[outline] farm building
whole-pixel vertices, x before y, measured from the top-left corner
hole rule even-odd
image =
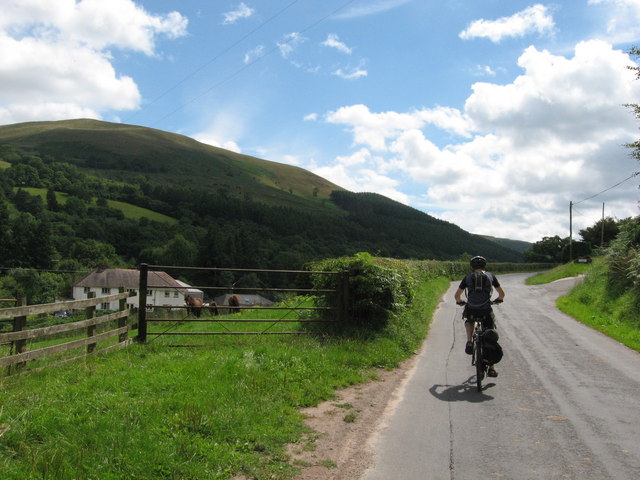
[[[120,286],[136,295],[127,299],[128,308],[138,308],[139,271],[135,269],[96,269],[73,285],[73,298],[76,300],[88,298],[89,293],[93,292],[97,298],[117,293]],[[203,292],[173,278],[165,272],[157,271],[149,271],[147,283],[147,307],[160,306],[167,306],[184,307],[184,297],[188,294],[202,298]],[[118,310],[117,302],[105,302],[98,307],[103,310]]]
[[[260,295],[254,294],[239,294],[241,306],[272,306],[274,302]],[[219,296],[214,299],[217,304],[221,306],[229,304],[229,297],[233,294],[225,294]]]

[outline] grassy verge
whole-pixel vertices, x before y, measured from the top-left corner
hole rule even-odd
[[[637,295],[630,291],[617,291],[608,286],[606,264],[595,264],[588,272],[584,280],[573,290],[569,294],[558,299],[557,304],[560,309],[583,323],[601,332],[635,350],[640,352],[640,314],[638,308]]]
[[[591,265],[587,264],[567,263],[569,264],[560,265],[551,269],[551,270],[535,275],[526,279],[525,283],[528,285],[537,285],[549,283],[556,280],[581,275],[590,269]]]
[[[289,479],[296,473],[283,453],[285,445],[299,440],[306,429],[298,409],[331,398],[336,390],[371,378],[373,368],[393,368],[417,350],[427,331],[428,323],[441,295],[449,286],[449,280],[442,278],[418,284],[414,304],[382,333],[357,337],[289,336],[214,336],[209,348],[170,348],[166,345],[176,340],[161,336],[146,346],[135,345],[125,350],[73,364],[0,380],[0,467],[3,479],[65,478],[118,479],[229,479],[238,474],[257,479]]]

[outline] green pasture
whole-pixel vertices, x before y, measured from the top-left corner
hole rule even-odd
[[[122,211],[125,217],[130,219],[137,220],[144,217],[152,221],[171,224],[178,224],[177,220],[169,216],[127,203],[113,200],[107,200],[108,207]],[[20,187],[30,195],[39,196],[46,202],[46,198],[47,190],[42,188],[24,187]],[[69,195],[61,192],[55,192],[57,201],[61,204],[65,204]]]
[[[233,479],[239,476],[257,479],[291,479],[296,475],[296,467],[289,462],[284,450],[287,444],[301,442],[307,428],[298,409],[332,398],[336,390],[374,378],[377,368],[393,368],[417,351],[425,337],[432,314],[449,282],[446,278],[419,282],[412,307],[398,316],[387,330],[345,336],[325,335],[320,333],[300,335],[216,336],[197,338],[200,347],[174,349],[168,345],[185,342],[183,337],[149,336],[147,345],[136,344],[123,350],[53,368],[0,379],[0,469],[3,480],[88,478],[95,479]],[[220,331],[233,326],[216,322],[222,317],[205,317],[212,321],[187,324],[151,323],[148,331]],[[270,318],[274,323],[284,319],[284,311],[258,309],[228,316],[232,318]],[[301,323],[276,323],[271,330],[307,331]],[[256,324],[240,324],[236,328],[257,330]],[[300,448],[313,448],[313,443],[300,443]],[[319,464],[329,464],[332,459],[319,459]],[[185,315],[174,311],[178,319]],[[345,416],[345,421],[359,421]]]

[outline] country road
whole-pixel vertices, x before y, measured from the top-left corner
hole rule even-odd
[[[497,276],[507,293],[505,303],[494,308],[505,356],[497,366],[499,377],[485,381],[486,387],[482,393],[476,392],[474,370],[464,350],[465,339],[461,311],[453,302],[454,282],[437,312],[425,345],[396,402],[388,412],[381,427],[373,439],[374,463],[364,475],[362,480],[464,480],[477,478],[522,480],[533,479],[619,480],[640,478],[640,355],[556,310],[555,299],[573,286],[574,279],[560,280],[549,285],[528,287],[524,285],[525,274]]]

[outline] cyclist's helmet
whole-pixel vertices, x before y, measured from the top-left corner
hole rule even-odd
[[[487,263],[486,259],[484,257],[480,256],[474,256],[470,261],[470,265],[472,269],[485,268]]]

